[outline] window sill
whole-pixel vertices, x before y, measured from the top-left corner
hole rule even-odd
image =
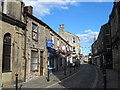
[[[4,71],[1,73],[8,73],[13,71]]]

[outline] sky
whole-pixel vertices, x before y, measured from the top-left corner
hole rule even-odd
[[[78,0],[22,0],[24,1],[26,6],[27,6],[31,5],[33,8],[33,15],[37,17],[37,18],[41,20],[51,27],[54,31],[58,32],[59,30],[59,26],[60,24],[64,24],[65,31],[66,31],[78,36],[80,39],[80,47],[82,48],[82,52],[85,56],[86,55],[92,51],[90,51],[91,47],[91,46],[94,41],[94,36],[97,38],[98,35],[100,30],[101,26],[107,23],[109,19],[109,15],[111,14],[113,6],[113,2],[110,0],[105,1],[101,0],[88,0],[84,0],[84,3],[82,0],[76,1]]]

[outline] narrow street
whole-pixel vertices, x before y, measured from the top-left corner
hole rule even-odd
[[[85,64],[84,64],[80,67],[82,68],[77,72],[71,76],[63,80],[58,83],[53,84],[47,87],[48,88],[93,88],[96,82],[96,77],[97,79],[96,74],[97,73],[95,68],[93,65]]]
[[[73,67],[72,70],[71,68],[72,72],[70,75],[69,69],[68,67],[66,75],[62,74],[64,73],[63,71],[59,72],[55,72],[54,74],[54,72],[50,74],[50,80],[51,81],[47,82],[46,77],[40,77],[33,80],[29,81],[28,82],[19,84],[20,85],[22,85],[22,89],[25,88],[96,88],[97,83],[98,79],[98,73],[95,66],[93,65],[88,64],[84,63],[86,64],[81,64],[81,66],[77,69],[76,67],[75,71]],[[14,88],[13,85],[12,87],[8,87],[10,88]]]
[[[113,88],[120,89],[120,79],[120,42],[120,0],[107,0],[107,4],[105,0],[91,0],[87,1],[71,0],[14,0],[14,2],[11,0],[0,0],[0,53],[0,90],[8,90],[12,89],[13,90],[48,89],[58,89],[56,88],[73,89],[104,89],[104,90]]]

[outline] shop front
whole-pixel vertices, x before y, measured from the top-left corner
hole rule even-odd
[[[56,50],[53,48],[49,48],[51,47],[47,48],[48,58],[48,64],[49,72],[51,72],[55,71],[56,65],[56,55],[57,57]]]

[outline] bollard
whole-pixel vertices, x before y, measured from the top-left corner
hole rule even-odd
[[[104,90],[106,90],[106,70],[103,71],[104,79]]]
[[[16,75],[16,90],[18,90],[18,74],[14,74]]]
[[[74,65],[74,69],[75,71],[75,67]]]
[[[48,76],[47,81],[50,81],[49,76],[49,68],[48,70]]]

